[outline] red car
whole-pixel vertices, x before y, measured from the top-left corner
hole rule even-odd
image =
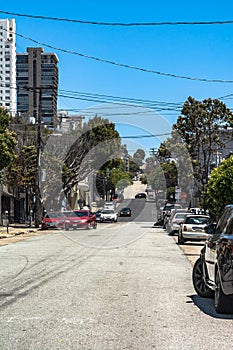
[[[75,229],[80,228],[89,229],[93,228],[96,229],[97,227],[97,223],[95,214],[92,213],[88,210],[75,210],[73,211],[66,211],[64,212],[65,218],[65,229],[68,230],[71,228]]]
[[[64,226],[64,215],[60,212],[48,212],[50,213],[46,213],[44,217],[42,219],[42,229],[57,228],[58,228],[62,229]]]

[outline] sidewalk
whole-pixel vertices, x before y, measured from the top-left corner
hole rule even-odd
[[[5,226],[0,226],[0,246],[5,245],[12,243],[14,243],[27,238],[41,234],[41,232],[39,228],[31,227],[30,228],[28,224],[10,224],[8,228],[8,233],[7,231],[7,227]]]

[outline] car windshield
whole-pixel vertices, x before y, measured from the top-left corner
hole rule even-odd
[[[79,217],[84,217],[88,216],[88,212],[83,212],[79,211],[81,212],[75,212],[75,215]]]
[[[190,217],[188,218],[187,218],[186,222],[187,224],[191,224],[200,225],[207,224],[209,220],[207,217]]]
[[[76,214],[72,211],[68,212],[64,212],[64,215],[67,217],[76,217]]]
[[[50,214],[46,214],[45,218],[61,218],[62,216],[62,214],[60,213],[48,213]]]
[[[114,210],[103,210],[102,213],[105,214],[113,214],[114,212]]]
[[[176,219],[184,219],[187,214],[188,213],[178,213],[180,214],[176,214],[174,218],[174,219],[178,220]]]

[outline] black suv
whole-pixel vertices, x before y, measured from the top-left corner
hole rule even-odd
[[[222,215],[217,225],[213,224],[207,225],[205,229],[209,235],[202,250],[199,258],[196,262],[193,268],[193,284],[196,291],[199,296],[209,298],[214,296],[214,305],[217,312],[225,314],[233,314],[233,205],[227,205],[224,210]]]

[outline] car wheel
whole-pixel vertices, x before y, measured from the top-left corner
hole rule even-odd
[[[209,288],[206,283],[207,274],[207,270],[202,259],[200,257],[195,263],[193,268],[192,279],[194,288],[198,295],[202,297],[208,298],[212,298],[214,295],[214,291]]]
[[[219,271],[216,272],[215,281],[215,287],[214,304],[216,312],[224,314],[232,314],[233,312],[233,295],[225,295],[222,289],[222,288],[219,275]]]
[[[184,239],[181,231],[179,231],[178,236],[178,243],[179,245],[183,245],[185,242],[185,240]]]

